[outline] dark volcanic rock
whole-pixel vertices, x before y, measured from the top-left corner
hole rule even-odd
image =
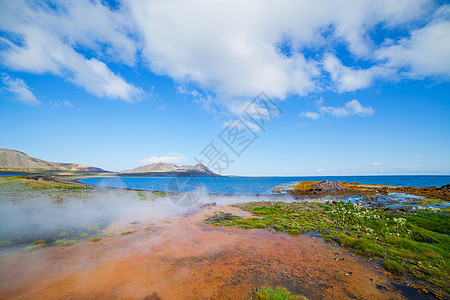
[[[446,184],[448,185],[445,185],[439,188],[441,190],[446,191],[450,191],[450,184]]]
[[[309,190],[313,193],[322,193],[339,191],[343,191],[345,189],[342,187],[342,183],[337,181],[330,181],[326,180],[317,184],[311,189]]]

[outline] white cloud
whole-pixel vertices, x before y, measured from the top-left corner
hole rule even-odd
[[[376,54],[379,59],[387,59],[386,65],[395,68],[406,68],[406,75],[413,78],[419,78],[429,76],[443,76],[447,79],[450,78],[450,5],[445,5],[436,11],[431,22],[425,27],[412,31],[410,37],[402,39],[398,42],[379,49]]]
[[[66,100],[64,100],[63,102],[62,100],[62,105],[72,108],[74,108],[74,107],[70,101]]]
[[[386,68],[376,66],[367,70],[354,70],[337,61],[326,59],[307,58],[305,54],[318,52],[321,47],[329,48],[343,43],[353,56],[363,59],[372,59],[374,44],[368,33],[378,25],[390,29],[415,20],[419,20],[429,11],[430,1],[347,1],[345,5],[337,1],[304,1],[284,0],[275,2],[266,0],[209,2],[203,1],[170,0],[162,1],[139,1],[135,0],[130,2],[130,9],[144,40],[143,54],[153,72],[169,76],[181,82],[197,84],[207,92],[211,92],[222,97],[251,97],[264,90],[270,97],[283,98],[291,94],[303,95],[322,89],[320,79],[323,71],[330,72],[333,79],[333,89],[343,92],[369,87],[376,76],[385,76]],[[286,56],[280,50],[279,45],[286,41],[291,47],[290,55]]]
[[[274,99],[283,99],[290,95],[301,95],[328,90],[342,93],[370,87],[377,80],[396,80],[404,78],[437,77],[447,79],[450,71],[449,5],[439,6],[433,0],[348,0],[344,3],[333,0],[279,0],[220,1],[178,0],[152,1],[133,0],[125,1],[117,8],[111,9],[102,1],[74,0],[52,2],[52,6],[42,1],[0,1],[0,30],[5,33],[0,36],[0,55],[3,65],[11,69],[35,73],[49,73],[59,76],[97,96],[132,102],[141,97],[143,91],[112,70],[112,65],[143,66],[160,75],[167,75],[188,91],[192,88],[195,94],[188,94],[211,111],[216,102],[232,111],[236,106],[236,100],[245,101],[263,91]],[[381,28],[386,33],[404,32],[391,40],[374,41],[371,36]]]
[[[216,113],[217,111],[215,106],[215,102],[212,96],[208,94],[204,95],[200,92],[195,89],[186,89],[181,86],[177,86],[176,90],[178,94],[190,96],[192,100],[198,104],[206,111],[210,113]]]
[[[382,164],[378,162],[377,162],[371,163],[372,166],[378,166]]]
[[[307,118],[309,118],[313,120],[316,120],[320,118],[320,114],[316,112],[306,111],[308,112],[303,112],[302,115]]]
[[[333,84],[332,88],[341,93],[344,92],[349,92],[364,88],[371,86],[375,78],[389,76],[393,71],[387,67],[381,66],[376,66],[366,69],[355,69],[344,66],[340,60],[333,55],[327,54],[323,61],[324,70],[329,73]]]
[[[369,106],[365,107],[360,104],[360,102],[355,99],[345,103],[344,107],[328,107],[324,106],[320,107],[319,111],[322,113],[331,115],[339,118],[341,117],[345,117],[353,115],[364,116],[369,116],[373,114],[374,112],[373,108]]]
[[[138,27],[142,33],[145,43],[143,53],[153,71],[159,74],[167,75],[182,82],[194,82],[207,89],[233,96],[254,96],[264,90],[271,96],[283,98],[289,92],[303,94],[314,89],[312,77],[319,74],[314,62],[308,61],[299,53],[290,58],[284,57],[275,46],[281,37],[280,32],[267,32],[266,18],[272,8],[269,3],[252,1],[245,3],[238,1],[217,2],[199,1],[174,1],[152,2],[132,1],[130,5]]]
[[[140,160],[138,160],[138,162],[144,165],[158,163],[159,163],[180,164],[185,162],[186,160],[186,156],[182,154],[176,153],[169,153],[169,155],[167,156],[161,156],[159,157],[155,156],[148,158]]]
[[[135,60],[136,45],[127,34],[128,25],[122,11],[115,12],[110,10],[99,2],[83,1],[62,1],[57,3],[54,9],[48,3],[18,1],[3,1],[0,8],[0,30],[10,33],[5,37],[0,38],[0,42],[4,44],[0,53],[4,65],[16,70],[26,71],[34,73],[51,73],[62,77],[96,96],[122,100],[128,102],[136,101],[142,93],[142,90],[127,82],[119,75],[113,73],[105,63],[94,57],[88,58],[79,52],[77,48],[88,49],[96,53],[96,57],[132,65]]]
[[[75,108],[75,107],[71,102],[67,100],[59,101],[55,100],[57,101],[50,101],[49,104],[54,107],[57,108],[63,106],[71,108]]]
[[[23,80],[19,78],[13,78],[2,72],[2,80],[5,86],[4,89],[12,93],[16,96],[18,100],[26,104],[31,105],[37,105],[41,103],[36,97]]]
[[[421,159],[422,157],[422,155],[420,154],[416,154],[415,158],[416,156],[416,159]]]

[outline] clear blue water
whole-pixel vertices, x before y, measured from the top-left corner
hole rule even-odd
[[[377,184],[418,187],[437,186],[441,186],[450,183],[450,176],[323,176],[319,177],[196,177],[186,178],[180,177],[176,178],[166,177],[106,177],[86,178],[78,181],[87,184],[106,187],[110,187],[173,192],[180,192],[189,191],[199,187],[202,187],[210,193],[223,194],[271,194],[271,188],[278,186],[291,184],[298,181],[319,180],[319,181],[326,180],[356,182],[366,184]]]

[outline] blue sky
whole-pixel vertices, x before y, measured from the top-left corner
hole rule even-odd
[[[440,1],[346,1],[345,5],[329,1],[225,1],[221,2],[168,0],[164,1],[128,1],[111,3],[95,1],[1,1],[0,6],[0,147],[20,150],[32,156],[51,161],[83,163],[117,171],[159,161],[180,164],[194,164],[211,141],[232,161],[221,173],[240,175],[321,175],[450,174],[450,5]],[[257,138],[237,157],[218,136],[236,118],[241,118]],[[280,116],[265,119],[264,131],[253,124],[242,111],[263,91],[283,111]]]

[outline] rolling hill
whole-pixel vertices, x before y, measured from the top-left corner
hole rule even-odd
[[[188,165],[178,166],[173,164],[163,163],[154,163],[156,164],[151,164],[120,172],[121,175],[127,174],[132,175],[146,175],[169,176],[220,176],[206,167],[206,166],[201,163],[194,165]]]
[[[84,172],[108,172],[100,168],[72,163],[64,163],[50,162],[29,156],[22,152],[15,150],[10,149],[0,148],[0,171],[16,171],[18,170],[26,172],[45,171],[61,171]]]

